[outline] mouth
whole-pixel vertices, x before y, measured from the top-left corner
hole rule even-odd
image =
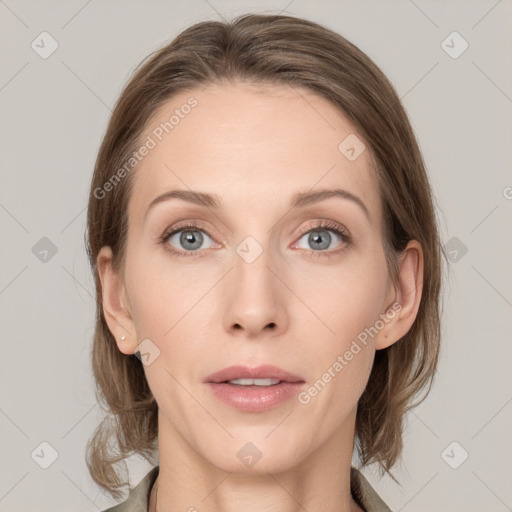
[[[241,411],[250,412],[263,412],[269,410],[286,401],[299,393],[305,382],[302,378],[275,366],[269,365],[264,365],[254,368],[243,366],[233,366],[211,375],[203,381],[218,399],[226,405]]]
[[[257,379],[239,378],[237,379],[233,379],[228,381],[224,381],[221,383],[235,385],[242,387],[250,387],[251,389],[261,387],[267,387],[276,385],[282,382],[286,382],[277,379],[267,378],[263,379],[261,378]]]
[[[229,383],[234,385],[249,386],[253,385],[260,386],[271,386],[276,385],[282,382],[295,383],[304,383],[305,381],[300,377],[273,365],[261,365],[257,367],[251,367],[239,365],[235,365],[226,368],[207,377],[203,382],[216,383]]]

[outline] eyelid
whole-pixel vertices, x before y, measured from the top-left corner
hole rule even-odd
[[[300,235],[291,245],[296,246],[302,237],[309,232],[323,230],[335,232],[341,240],[341,248],[330,250],[325,250],[317,251],[310,249],[301,249],[312,256],[318,256],[331,257],[346,249],[352,242],[352,236],[345,226],[335,221],[324,219],[318,219],[310,221],[299,229]],[[169,247],[168,240],[175,234],[188,228],[192,231],[202,231],[215,243],[214,237],[210,234],[210,230],[200,221],[192,220],[177,223],[166,229],[163,234],[159,237],[159,242],[164,246],[167,251],[179,256],[192,256],[201,257],[202,253],[209,252],[209,249],[205,249],[196,251],[186,251]],[[221,242],[220,247],[225,245]]]
[[[177,222],[179,223],[166,229],[162,235],[161,234],[160,240],[167,239],[167,240],[173,235],[190,227],[190,231],[195,231],[195,230],[204,232],[207,236],[214,240],[215,237],[210,234],[210,230],[200,221],[191,220],[193,221],[184,221],[184,223]]]
[[[339,231],[343,233],[347,238],[351,237],[350,233],[346,227],[338,222],[325,219],[315,219],[317,220],[310,221],[307,225],[300,228],[299,230],[301,235],[307,232],[315,230],[322,230],[320,229]]]
[[[309,224],[300,228],[300,236],[292,245],[292,247],[296,247],[305,234],[316,231],[322,231],[322,230],[334,232],[341,240],[341,248],[323,251],[305,250],[310,252],[310,254],[317,256],[323,255],[327,257],[330,256],[334,256],[345,249],[353,243],[351,234],[345,226],[335,221],[324,219],[318,219],[309,222]]]
[[[338,223],[338,222],[325,219],[317,219],[312,221],[298,229],[301,236],[305,233],[316,229],[337,230],[341,231],[347,238],[351,238],[351,235],[344,225]],[[195,228],[205,232],[210,238],[214,238],[210,233],[209,229],[198,220],[193,220],[191,221],[184,221],[184,223],[179,223],[168,228],[167,228],[161,236],[161,238],[170,236],[173,234],[186,228]]]

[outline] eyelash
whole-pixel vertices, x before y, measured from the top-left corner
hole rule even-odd
[[[335,222],[323,220],[315,224],[306,226],[300,230],[301,234],[299,241],[305,233],[312,231],[328,230],[337,234],[342,239],[342,247],[338,249],[329,251],[317,250],[312,250],[306,251],[309,256],[313,258],[320,257],[325,257],[330,258],[345,250],[351,243],[351,236],[345,228]],[[164,248],[172,254],[181,257],[198,257],[194,253],[203,251],[179,251],[175,249],[167,243],[170,237],[177,233],[184,230],[193,231],[201,231],[205,233],[211,238],[213,238],[205,227],[198,224],[189,223],[175,227],[167,231],[160,237],[159,242]]]

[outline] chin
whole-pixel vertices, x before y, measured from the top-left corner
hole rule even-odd
[[[275,440],[265,439],[267,432],[259,436],[248,435],[237,438],[231,438],[226,444],[218,443],[212,444],[206,447],[203,456],[208,459],[210,463],[225,472],[248,474],[255,474],[277,473],[288,470],[300,462],[301,451],[299,447],[276,438]]]

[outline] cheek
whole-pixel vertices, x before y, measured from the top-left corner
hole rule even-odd
[[[346,342],[377,320],[383,308],[388,280],[386,263],[383,254],[378,254],[371,258],[361,254],[348,258],[337,266],[333,266],[302,274],[305,278],[298,279],[293,286],[297,293],[310,308],[323,326],[322,330],[326,336],[330,334],[341,343]]]
[[[321,322],[315,321],[307,327],[311,338],[316,345],[318,338],[322,338],[322,349],[311,353],[311,360],[315,373],[314,377],[333,383],[331,398],[342,400],[346,394],[360,396],[366,385],[373,362],[375,352],[372,329],[384,311],[383,307],[388,280],[386,263],[383,254],[381,258],[374,258],[365,262],[361,259],[358,263],[339,270],[324,281],[324,294],[315,293],[315,311]]]
[[[375,264],[374,268],[365,266],[358,269],[352,267],[352,272],[340,272],[337,281],[334,277],[329,282],[329,287],[320,299],[317,294],[316,311],[321,322],[316,320],[303,324],[309,335],[305,339],[303,353],[308,354],[307,360],[310,369],[308,381],[311,387],[307,389],[303,400],[309,402],[312,417],[322,416],[325,420],[324,429],[335,428],[357,403],[367,384],[373,363],[375,352],[373,339],[369,332],[381,315],[387,275],[385,265]]]
[[[172,259],[161,246],[150,247],[148,242],[148,247],[134,248],[128,254],[126,265],[126,279],[132,312],[137,330],[145,337],[164,339],[172,334],[173,327],[200,299],[206,290],[202,280],[188,272],[184,272],[183,264]]]
[[[201,322],[208,322],[212,310],[206,306],[213,298],[206,293],[220,280],[204,265],[188,265],[186,269],[182,263],[172,261],[162,249],[160,254],[155,250],[132,254],[126,265],[126,273],[128,290],[136,334],[139,341],[148,338],[154,343],[160,352],[160,356],[155,363],[145,367],[150,386],[158,392],[162,385],[152,386],[152,381],[166,382],[165,388],[169,387],[169,381],[174,382],[170,374],[181,381],[184,372],[197,367],[197,361],[212,348],[208,346],[209,340],[204,336],[205,328]],[[204,269],[204,276],[199,275],[200,269]]]

